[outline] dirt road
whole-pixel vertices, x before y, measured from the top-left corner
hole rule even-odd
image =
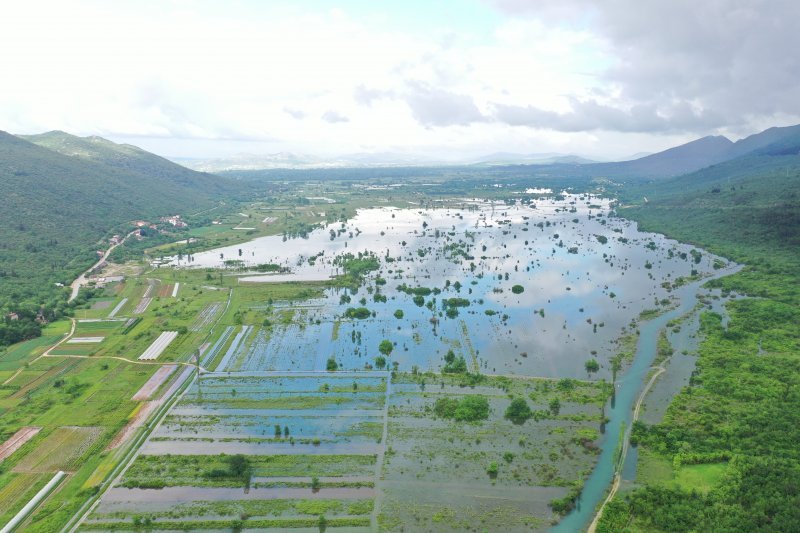
[[[87,275],[104,263],[115,248],[126,241],[134,232],[131,232],[124,237],[120,242],[109,247],[98,261],[71,283],[71,294],[68,300],[69,303],[74,300],[78,295],[81,287],[87,283]]]

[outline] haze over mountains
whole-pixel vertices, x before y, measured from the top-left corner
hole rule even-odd
[[[624,161],[601,162],[577,155],[554,153],[534,153],[526,154],[499,152],[474,158],[449,161],[398,153],[367,153],[351,154],[328,158],[318,156],[283,152],[274,154],[240,154],[226,158],[206,159],[182,159],[176,161],[192,169],[207,172],[219,172],[273,169],[304,169],[439,166],[467,166],[486,167],[508,165],[536,165],[556,169],[560,166],[581,167],[577,172],[582,175],[600,175],[619,178],[659,178],[681,175],[740,157],[774,143],[800,134],[800,125],[787,127],[775,127],[734,142],[723,136],[709,136],[653,154],[637,154]]]
[[[406,167],[419,166],[485,166],[519,164],[589,164],[597,161],[577,155],[554,153],[536,153],[526,154],[499,152],[469,159],[444,160],[410,154],[405,154],[388,152],[347,154],[334,157],[325,157],[307,154],[300,154],[284,152],[269,154],[253,154],[243,153],[224,158],[198,159],[176,158],[176,162],[194,170],[205,172],[217,172],[270,169],[305,169],[350,168]]]

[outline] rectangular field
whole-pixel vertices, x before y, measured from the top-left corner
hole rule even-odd
[[[178,333],[177,331],[166,331],[161,333],[159,337],[139,356],[138,360],[154,360],[158,358],[169,345],[177,337]]]
[[[97,336],[99,337],[73,337],[66,341],[67,344],[82,344],[99,343],[103,341],[105,337]]]
[[[19,473],[54,473],[60,470],[69,471],[74,470],[82,456],[86,453],[102,432],[102,427],[89,427],[69,426],[57,428],[40,443],[36,448],[32,450],[14,467],[13,471]]]
[[[125,297],[115,306],[109,314],[108,317],[111,318],[115,317],[125,305],[127,303],[128,299],[129,298]]]
[[[350,531],[367,531],[373,524],[379,458],[384,452],[382,435],[386,420],[387,373],[276,376],[234,372],[229,374],[202,374],[145,443],[117,486],[108,491],[80,530],[112,529],[147,517],[155,528],[196,530],[237,528],[281,531],[325,525],[329,528],[346,527]],[[217,350],[234,339],[232,326],[218,343]]]
[[[43,428],[39,427],[27,426],[29,427],[24,427],[19,430],[0,446],[0,461],[4,460],[14,453],[18,449],[35,436]]]
[[[131,399],[134,401],[141,401],[150,399],[153,393],[170,377],[177,367],[177,365],[165,365],[158,369],[153,375],[139,390]]]

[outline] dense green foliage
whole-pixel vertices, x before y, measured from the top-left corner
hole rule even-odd
[[[125,234],[132,220],[178,214],[185,215],[215,206],[221,198],[230,197],[239,187],[228,180],[192,171],[133,147],[115,144],[98,138],[82,139],[59,132],[29,137],[31,142],[0,131],[0,187],[3,199],[0,214],[0,309],[7,311],[44,307],[47,313],[62,314],[67,290],[56,288],[56,283],[67,285],[97,259],[96,250],[108,248],[107,239],[114,234]]]
[[[438,398],[435,403],[433,409],[436,416],[461,421],[475,422],[488,419],[489,413],[489,404],[486,397],[479,395],[467,395],[459,399],[447,397]]]
[[[374,255],[370,254],[366,254],[359,252],[357,256],[348,253],[337,256],[334,261],[334,264],[342,268],[343,274],[340,278],[340,283],[346,286],[357,287],[360,285],[365,275],[380,268],[380,260]]]
[[[466,361],[463,356],[456,357],[454,352],[449,349],[444,357],[445,365],[442,370],[442,372],[447,374],[460,373],[466,373],[468,369]]]
[[[365,319],[370,317],[371,313],[369,309],[364,307],[360,307],[356,308],[346,308],[344,315],[346,318]]]
[[[724,476],[705,493],[654,483],[615,500],[605,511],[598,531],[618,531],[625,528],[666,531],[791,531],[800,523],[800,372],[800,176],[798,172],[798,146],[784,145],[763,150],[734,164],[722,164],[688,176],[638,190],[649,202],[619,210],[621,214],[639,221],[643,229],[657,231],[732,258],[746,265],[739,273],[712,282],[708,285],[748,296],[728,303],[729,322],[725,326],[720,315],[706,311],[701,316],[702,341],[697,366],[688,386],[674,399],[661,423],[653,426],[636,423],[631,442],[653,453],[672,467],[673,477],[693,464],[727,464]]]
[[[379,350],[382,355],[389,356],[392,352],[394,347],[391,341],[385,338],[379,345]]]
[[[520,397],[516,397],[510,403],[505,412],[504,417],[516,424],[522,424],[532,417],[533,413],[531,409],[524,398]]]

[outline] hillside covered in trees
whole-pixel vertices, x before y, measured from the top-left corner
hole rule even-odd
[[[66,285],[96,260],[96,250],[108,248],[108,238],[116,233],[122,234],[130,229],[132,221],[176,214],[191,215],[210,209],[235,196],[241,187],[229,180],[189,170],[132,146],[120,145],[98,138],[81,138],[58,132],[22,138],[0,131],[0,188],[3,200],[0,210],[0,308],[0,344],[7,344],[36,333],[32,318],[44,307],[45,316],[61,313],[65,304],[67,289],[57,289],[57,282]],[[20,318],[12,321],[9,314],[13,311]]]
[[[740,273],[714,281],[709,285],[741,295],[726,306],[730,317],[726,324],[718,313],[706,312],[701,316],[702,341],[696,370],[688,386],[673,399],[662,422],[652,425],[636,422],[630,441],[651,464],[648,475],[637,476],[638,488],[613,500],[604,513],[597,531],[792,531],[800,522],[800,349],[800,158],[800,138],[794,136],[764,147],[744,157],[668,181],[625,190],[619,214],[638,221],[644,230],[661,232],[685,242],[690,242],[745,264]],[[697,477],[691,483],[675,481],[688,464]]]

